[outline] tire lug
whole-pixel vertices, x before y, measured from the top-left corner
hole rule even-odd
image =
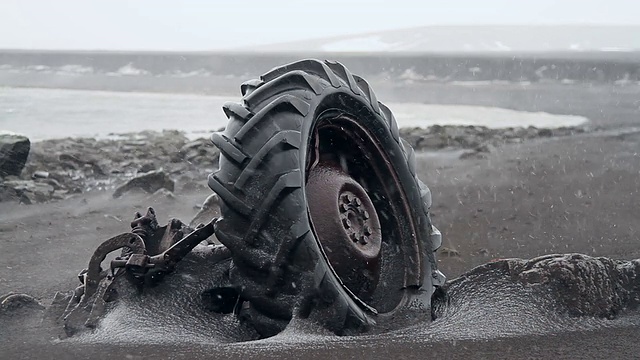
[[[343,218],[342,220],[343,226],[347,229],[351,228],[351,221],[347,218]]]

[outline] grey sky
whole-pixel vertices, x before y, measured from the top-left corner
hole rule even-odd
[[[211,50],[244,47],[252,45],[291,41],[428,25],[463,25],[496,24],[532,25],[547,24],[595,24],[640,25],[640,2],[633,0],[422,0],[367,0],[363,1],[331,0],[314,1],[258,0],[219,1],[115,0],[0,0],[0,48],[37,49],[98,49],[121,50]]]

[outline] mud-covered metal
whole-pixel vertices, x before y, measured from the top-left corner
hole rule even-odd
[[[81,285],[70,295],[57,295],[58,302],[65,298],[68,302],[63,314],[57,319],[64,327],[64,336],[70,336],[84,328],[94,328],[104,314],[107,303],[117,299],[118,294],[114,286],[116,279],[125,275],[131,284],[140,290],[145,286],[154,286],[166,275],[174,271],[176,265],[196,246],[214,233],[215,218],[206,224],[201,224],[194,230],[189,228],[179,220],[173,218],[167,226],[159,227],[153,207],[148,209],[145,215],[136,213],[131,224],[131,232],[118,235],[107,240],[98,246],[89,261],[88,267],[79,274]],[[109,269],[104,269],[100,266],[110,254],[121,249],[121,254],[110,261]],[[188,230],[188,235],[182,236]]]
[[[111,269],[121,268],[125,268],[128,274],[134,278],[141,286],[145,281],[153,283],[160,281],[162,277],[174,271],[176,265],[197,245],[211,236],[214,232],[214,224],[217,219],[215,218],[205,225],[203,224],[159,254],[152,256],[136,253],[123,255],[111,261]],[[166,229],[164,239],[168,238],[172,239],[178,234],[182,233],[183,224],[178,220],[172,219]]]
[[[99,320],[104,314],[106,303],[113,299],[114,293],[112,288],[114,280],[121,275],[121,271],[106,270],[102,269],[101,264],[110,253],[124,248],[131,255],[142,255],[145,251],[145,246],[141,237],[133,233],[124,233],[111,238],[102,243],[94,252],[90,260],[87,268],[80,273],[79,278],[82,284],[71,295],[67,296],[68,302],[64,312],[60,317],[60,321],[63,325],[64,332],[63,336],[69,336],[84,328],[95,328]]]
[[[375,207],[363,188],[356,181],[337,166],[325,166],[319,165],[311,171],[307,184],[307,194],[309,201],[309,209],[310,215],[323,247],[332,265],[344,283],[360,297],[371,295],[375,289],[380,276],[380,258],[382,235],[380,224]]]

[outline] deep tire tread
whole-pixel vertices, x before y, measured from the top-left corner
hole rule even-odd
[[[251,207],[250,207],[237,197],[223,185],[221,181],[216,177],[215,173],[208,176],[208,184],[211,189],[216,193],[225,204],[235,211],[245,216],[249,216],[251,213]]]
[[[278,97],[259,111],[248,121],[240,129],[234,136],[235,140],[241,143],[248,132],[255,128],[257,124],[262,121],[270,115],[275,114],[281,111],[293,111],[303,116],[306,116],[309,110],[310,106],[308,102],[298,97],[289,94],[285,94]]]
[[[393,136],[397,143],[398,142],[400,141],[399,130],[395,117],[388,107],[382,103],[379,103],[379,105],[383,114],[387,120],[390,129]]]
[[[353,75],[354,78],[359,87],[364,93],[365,96],[369,99],[369,103],[377,114],[381,114],[381,111],[379,103],[375,94],[368,84],[364,79],[357,75]]]
[[[229,120],[233,117],[241,119],[245,122],[250,119],[253,115],[249,110],[239,103],[232,102],[228,102],[223,105],[223,111]]]
[[[219,148],[222,153],[228,158],[232,159],[235,163],[241,164],[249,158],[237,145],[222,132],[217,132],[212,135],[211,139],[215,146]]]
[[[227,247],[233,252],[242,254],[244,261],[243,263],[251,267],[252,269],[260,271],[265,271],[270,269],[272,264],[269,254],[254,247],[248,247],[246,245],[241,237],[235,236],[228,232],[222,229],[216,229],[216,237]]]
[[[263,224],[270,215],[271,208],[276,201],[286,189],[298,188],[302,187],[302,176],[300,170],[294,170],[280,176],[253,216],[253,220],[244,236],[245,243],[249,244],[253,244]]]
[[[306,59],[275,68],[260,77],[263,82],[269,82],[276,78],[285,74],[291,71],[300,70],[317,75],[332,85],[332,87],[337,88],[341,86],[340,81],[329,67],[323,62],[313,59]]]
[[[258,89],[244,98],[245,103],[250,107],[253,107],[272,97],[274,93],[280,93],[290,91],[296,87],[313,92],[316,96],[324,90],[320,83],[316,81],[315,77],[301,70],[296,70],[285,74],[271,81],[268,87]]]
[[[326,61],[327,66],[337,75],[345,81],[353,93],[359,95],[363,95],[355,79],[351,73],[344,65],[339,62],[335,61]]]
[[[228,210],[224,210],[216,235],[232,252],[235,265],[236,282],[245,297],[253,304],[252,311],[278,321],[289,318],[286,312],[299,305],[291,289],[285,290],[291,283],[291,276],[312,276],[317,297],[323,298],[324,294],[332,294],[326,299],[331,307],[333,330],[337,331],[353,325],[366,327],[375,323],[374,317],[377,311],[355,297],[335,274],[326,258],[316,260],[307,272],[296,275],[288,264],[294,251],[321,257],[325,256],[317,244],[306,214],[291,214],[292,227],[288,229],[278,229],[276,238],[268,229],[271,216],[279,211],[282,203],[290,194],[298,197],[304,182],[302,171],[291,167],[292,159],[304,159],[304,154],[300,154],[303,138],[308,135],[302,132],[304,122],[309,120],[318,105],[315,99],[324,97],[328,92],[344,94],[358,99],[379,117],[380,125],[386,128],[402,153],[414,183],[405,185],[418,187],[424,221],[418,221],[421,233],[430,232],[429,208],[431,204],[431,192],[416,176],[416,156],[410,145],[400,138],[397,122],[391,110],[379,101],[368,83],[338,62],[307,59],[275,68],[256,79],[241,84],[243,103],[226,103],[223,109],[230,121],[226,131],[212,135],[212,142],[221,149],[221,170],[209,176],[209,185],[219,196]],[[263,312],[272,307],[278,307],[277,313],[270,314]],[[256,270],[265,275],[259,278],[252,277]],[[435,259],[430,255],[431,267],[435,269]],[[290,159],[281,163],[279,159]]]
[[[239,190],[244,191],[243,188],[247,180],[255,173],[257,168],[263,163],[264,158],[278,147],[286,146],[290,148],[297,149],[300,147],[301,139],[301,135],[299,131],[291,130],[286,130],[275,134],[269,139],[252,158],[242,171],[234,184],[234,187]]]
[[[243,96],[246,96],[250,94],[264,84],[264,81],[257,79],[251,79],[241,84],[240,88]]]

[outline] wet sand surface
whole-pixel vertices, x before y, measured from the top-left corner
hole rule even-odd
[[[581,253],[618,259],[640,259],[638,238],[640,213],[640,130],[639,92],[627,89],[618,97],[604,89],[572,87],[564,105],[541,87],[518,91],[523,99],[536,99],[535,104],[522,100],[522,107],[533,107],[537,110],[586,116],[604,129],[570,137],[542,139],[502,146],[480,158],[459,159],[460,152],[446,151],[420,154],[418,158],[419,177],[429,185],[434,196],[433,221],[443,233],[443,248],[439,255],[440,269],[451,279],[476,266],[497,258],[519,257],[528,258],[550,253]],[[357,337],[338,337],[326,335],[302,321],[293,324],[284,334],[257,342],[225,344],[219,339],[182,339],[178,330],[173,338],[156,342],[106,343],[43,340],[35,330],[39,311],[2,320],[0,354],[9,358],[234,358],[603,358],[632,358],[640,354],[640,323],[636,309],[623,312],[613,319],[573,318],[536,308],[529,312],[526,297],[507,287],[495,287],[496,291],[479,292],[477,299],[459,309],[456,316],[386,334]],[[0,294],[10,291],[30,293],[47,305],[56,290],[69,290],[77,285],[77,272],[83,268],[95,247],[106,238],[128,230],[128,222],[135,212],[154,205],[163,221],[171,217],[190,219],[196,212],[194,205],[201,203],[210,192],[176,193],[176,200],[139,195],[113,200],[110,193],[87,194],[59,202],[34,206],[0,203]],[[489,99],[479,95],[471,98],[468,103],[486,105]],[[495,97],[492,105],[503,106],[504,97]]]

